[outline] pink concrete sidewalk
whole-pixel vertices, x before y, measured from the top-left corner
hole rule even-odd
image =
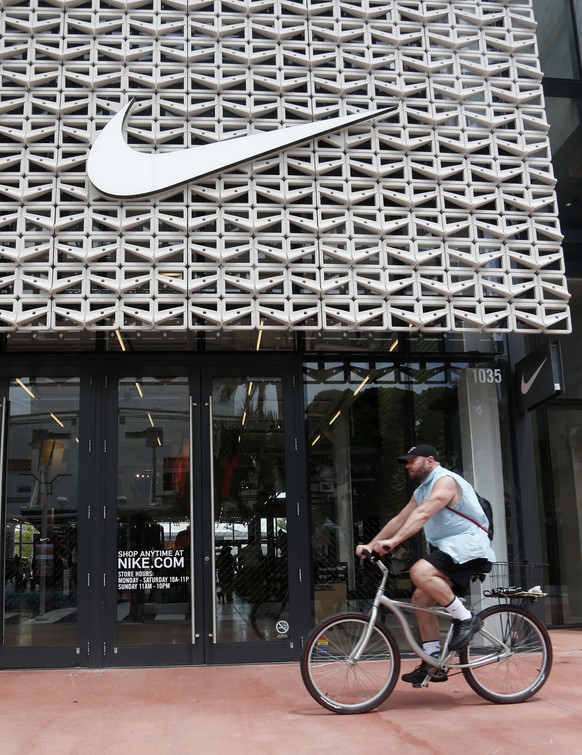
[[[323,710],[304,691],[297,664],[185,668],[33,671],[0,671],[0,752],[4,755],[146,755],[157,753],[214,753],[224,750],[231,755],[304,755],[362,755],[363,751],[377,750],[418,755],[425,753],[456,755],[547,753],[578,755],[582,752],[582,630],[555,630],[551,632],[555,656],[551,677],[538,696],[521,705],[492,705],[475,695],[460,676],[426,689],[414,689],[400,682],[384,706],[367,715],[341,716]],[[414,667],[415,661],[403,661],[404,670]]]

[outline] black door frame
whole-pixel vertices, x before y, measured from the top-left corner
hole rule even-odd
[[[268,355],[245,355],[245,371],[241,370],[237,360],[211,357],[202,366],[200,383],[202,416],[200,426],[202,433],[200,451],[197,458],[207,472],[199,475],[204,484],[200,493],[204,501],[210,501],[212,478],[211,471],[210,444],[203,441],[210,436],[210,409],[208,400],[212,390],[212,378],[246,375],[257,377],[281,377],[283,381],[285,471],[288,536],[289,610],[291,619],[289,637],[273,643],[259,642],[234,643],[230,645],[215,643],[207,628],[205,638],[206,663],[276,662],[295,660],[299,657],[303,637],[310,626],[310,586],[308,580],[310,557],[308,546],[309,533],[307,497],[307,475],[306,456],[303,437],[303,400],[301,359],[295,355],[277,355],[276,359]],[[203,512],[203,531],[210,534],[215,524],[211,519],[211,506],[205,505]],[[212,603],[213,580],[205,579],[204,605],[210,608]],[[202,546],[205,566],[212,560],[212,541],[207,537]]]
[[[1,664],[6,668],[81,666],[85,667],[187,665],[222,663],[275,662],[295,659],[299,656],[302,638],[311,626],[309,530],[307,496],[307,472],[303,417],[302,362],[299,354],[246,353],[235,359],[232,354],[142,353],[53,355],[23,354],[6,355],[0,368],[0,399],[7,394],[8,378],[23,375],[31,377],[80,377],[79,501],[83,503],[78,512],[79,542],[77,647],[13,647],[0,649]],[[192,395],[192,440],[191,457],[194,500],[208,502],[211,490],[211,462],[208,443],[204,441],[210,431],[207,402],[212,376],[233,376],[242,374],[280,377],[283,381],[288,524],[291,628],[288,640],[225,645],[215,644],[210,634],[213,581],[193,566],[194,588],[197,604],[195,614],[196,645],[116,647],[116,530],[112,503],[116,502],[117,424],[117,380],[122,377],[145,376],[187,376],[196,393]],[[203,559],[209,556],[211,526],[209,505],[193,513],[200,522],[193,546]]]

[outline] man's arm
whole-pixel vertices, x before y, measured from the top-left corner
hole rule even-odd
[[[356,554],[361,557],[364,551],[373,552],[375,544],[381,540],[385,540],[392,537],[403,527],[404,523],[408,520],[412,513],[418,506],[414,498],[411,498],[406,506],[382,528],[378,534],[366,545],[358,545],[356,549]]]
[[[430,496],[426,500],[422,506],[418,506],[413,498],[401,513],[408,512],[408,516],[401,523],[399,528],[388,533],[388,524],[379,534],[373,545],[375,551],[382,554],[386,549],[391,550],[420,531],[429,519],[445,506],[450,505],[459,499],[459,492],[456,483],[452,477],[445,476],[436,481]],[[387,534],[386,538],[379,537],[383,534]],[[410,505],[415,504],[413,509]]]

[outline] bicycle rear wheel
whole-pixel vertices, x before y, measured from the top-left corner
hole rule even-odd
[[[470,687],[483,698],[495,703],[518,703],[527,700],[540,690],[550,674],[553,656],[551,641],[545,628],[538,619],[524,609],[507,605],[498,605],[484,610],[479,615],[483,621],[483,627],[474,637],[469,647],[461,651],[461,663],[477,664],[491,655],[490,662],[461,669]],[[509,654],[502,658],[504,649],[501,643],[509,649]]]
[[[342,614],[325,620],[313,629],[308,637],[301,658],[301,672],[303,681],[310,695],[325,708],[339,714],[362,713],[368,712],[384,702],[393,690],[399,675],[400,659],[396,641],[386,628],[379,623],[374,624],[369,640],[356,661],[353,656],[369,625],[369,616],[362,614]]]

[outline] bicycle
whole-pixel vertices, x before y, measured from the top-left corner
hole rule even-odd
[[[506,601],[485,608],[479,614],[484,624],[467,647],[457,652],[447,650],[453,629],[450,625],[440,656],[436,658],[426,654],[415,639],[406,612],[427,611],[450,621],[450,615],[441,607],[423,608],[384,595],[389,572],[388,568],[379,557],[371,557],[383,573],[370,613],[343,613],[324,619],[310,632],[303,649],[300,664],[302,679],[310,695],[323,707],[338,714],[366,713],[381,705],[392,693],[400,674],[400,656],[394,633],[378,620],[380,606],[390,611],[398,621],[411,648],[418,657],[427,664],[427,675],[420,686],[426,687],[432,678],[455,671],[460,671],[471,688],[484,699],[494,703],[503,704],[524,702],[538,692],[548,679],[553,659],[551,640],[544,626],[525,606],[546,594],[514,588],[495,588],[484,595]],[[477,574],[474,578],[483,581],[486,574]],[[522,605],[513,604],[518,598]]]

